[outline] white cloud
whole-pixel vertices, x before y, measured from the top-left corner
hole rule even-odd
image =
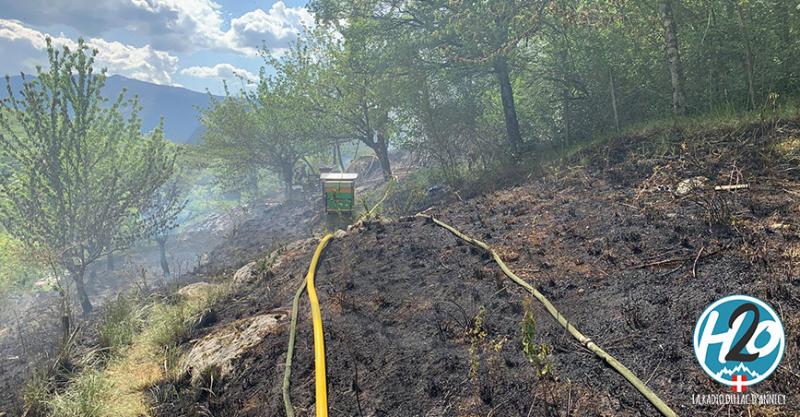
[[[155,50],[148,45],[138,48],[115,41],[109,42],[102,39],[90,39],[87,44],[98,50],[97,61],[100,66],[106,67],[112,72],[123,75],[128,75],[132,78],[159,84],[173,84],[171,76],[177,71],[178,58],[166,52]]]
[[[212,67],[196,66],[185,68],[180,71],[181,74],[199,78],[203,78],[229,80],[233,80],[242,78],[249,83],[257,82],[258,76],[244,69],[239,68],[227,63],[221,63]]]
[[[98,67],[106,67],[111,74],[118,74],[144,81],[160,84],[172,84],[172,75],[177,70],[178,58],[166,52],[153,49],[150,45],[136,47],[113,41],[108,41],[98,38],[91,38],[86,41],[89,47],[99,50],[95,61]],[[33,72],[36,65],[46,64],[46,37],[50,36],[55,47],[67,46],[74,49],[78,43],[62,34],[56,35],[50,35],[28,27],[16,20],[0,19],[0,50],[7,51],[11,62],[0,62],[0,71],[7,72],[17,72],[21,62],[23,71]],[[6,68],[13,64],[15,68]]]
[[[275,2],[269,10],[255,9],[227,22],[221,5],[212,0],[102,0],[0,0],[0,7],[4,17],[23,21],[29,24],[45,27],[52,25],[67,25],[88,36],[99,37],[111,31],[122,29],[132,33],[144,43],[157,49],[176,53],[206,49],[232,51],[255,56],[264,41],[269,49],[274,51],[287,48],[305,26],[312,26],[314,19],[306,7],[289,7],[282,1]]]
[[[142,12],[143,18],[129,21],[125,28],[136,34],[146,34],[153,44],[167,50],[176,51],[183,51],[210,48],[217,49],[224,49],[229,47],[226,33],[221,29],[224,23],[220,5],[210,0],[130,0],[130,3]]]
[[[271,51],[284,49],[297,39],[298,34],[306,27],[310,27],[314,21],[313,17],[307,9],[302,7],[295,8],[287,7],[282,1],[278,1],[270,8],[269,12],[259,9],[246,13],[238,18],[232,19],[228,36],[239,49],[247,53],[254,54],[263,42]]]
[[[50,36],[56,46],[76,47],[76,40],[59,32],[63,30],[84,35],[89,45],[99,51],[96,60],[98,67],[106,67],[110,74],[117,74],[153,83],[175,85],[174,77],[179,71],[178,56],[198,51],[233,52],[255,58],[263,44],[274,54],[282,54],[296,40],[305,27],[310,27],[315,23],[312,14],[304,7],[289,7],[282,1],[277,1],[268,8],[252,10],[239,16],[225,16],[221,5],[211,0],[0,0],[0,74],[34,73],[36,65],[47,65],[45,38]],[[213,78],[237,81],[236,73],[251,81],[257,79],[257,75],[225,63],[217,64],[213,61],[204,66],[184,68],[180,74],[200,78]],[[108,37],[118,35],[121,31],[126,33],[124,39]]]

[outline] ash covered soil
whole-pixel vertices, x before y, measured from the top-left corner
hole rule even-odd
[[[495,247],[513,270],[542,291],[580,330],[628,367],[680,415],[794,416],[800,414],[800,236],[800,173],[800,124],[792,121],[685,135],[677,131],[627,136],[574,156],[545,177],[461,202],[441,203],[426,212]],[[393,222],[369,221],[328,244],[316,278],[324,320],[331,416],[655,416],[660,414],[623,378],[570,337],[531,297],[507,278],[482,250],[470,246],[422,218],[402,217]],[[785,356],[776,373],[750,391],[787,394],[786,406],[693,406],[691,395],[729,392],[704,374],[694,358],[691,339],[695,322],[706,306],[724,295],[744,293],[766,300],[782,317],[787,337]],[[191,384],[188,377],[152,388],[154,412],[161,416],[285,416],[281,392],[289,323],[237,357],[233,373],[222,379]],[[194,331],[195,340],[237,320],[271,312],[286,312],[305,274],[317,241],[312,239],[290,245],[274,265],[262,265],[216,308],[217,323]],[[302,298],[290,393],[298,416],[314,416],[313,342],[307,297]],[[552,367],[542,376],[543,364],[532,364],[523,352],[522,319],[530,311],[537,323],[533,341],[553,348],[545,361]],[[714,185],[749,184],[748,190],[714,191]]]

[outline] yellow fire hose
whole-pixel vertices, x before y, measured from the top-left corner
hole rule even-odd
[[[494,249],[485,243],[466,235],[449,225],[429,215],[417,214],[417,216],[428,219],[439,226],[447,230],[457,237],[490,253],[505,275],[524,288],[543,304],[548,313],[577,340],[585,347],[603,360],[627,380],[666,417],[677,417],[677,414],[631,371],[616,359],[583,334],[559,312],[551,302],[533,286],[512,272]],[[307,288],[311,305],[314,339],[316,399],[316,417],[328,417],[324,337],[319,303],[314,284],[315,272],[322,252],[334,235],[328,233],[320,242],[313,256],[305,281],[298,290],[294,298],[288,350],[283,385],[283,394],[287,417],[293,417],[294,413],[289,396],[289,384],[298,310],[299,299],[303,289]]]
[[[308,294],[311,306],[311,313],[313,325],[314,351],[315,357],[316,413],[316,417],[327,417],[328,413],[325,356],[324,338],[321,313],[314,282],[315,274],[318,262],[322,252],[328,243],[333,238],[333,234],[327,234],[320,242],[314,254],[306,277]]]
[[[313,328],[315,361],[316,411],[316,417],[327,417],[328,413],[327,398],[327,389],[325,359],[324,340],[321,313],[314,283],[315,274],[320,257],[324,249],[332,238],[333,234],[328,234],[322,238],[315,251],[308,271],[304,281],[298,289],[293,300],[290,328],[289,343],[284,373],[283,388],[283,395],[284,405],[287,417],[295,417],[289,394],[291,370],[295,340],[299,301],[301,295],[304,289],[307,289],[311,306],[311,312]]]
[[[676,413],[665,403],[642,381],[626,367],[612,356],[606,352],[590,339],[584,335],[560,313],[550,301],[534,287],[511,271],[495,250],[485,243],[466,235],[449,225],[429,215],[420,214],[416,216],[428,219],[439,226],[447,230],[457,237],[490,253],[505,275],[524,288],[543,304],[552,317],[586,348],[602,359],[619,373],[655,406],[666,417],[677,417]]]

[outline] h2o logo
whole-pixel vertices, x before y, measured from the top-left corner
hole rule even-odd
[[[732,295],[721,299],[710,305],[702,314],[695,327],[693,342],[695,354],[701,366],[710,377],[718,382],[732,387],[734,392],[744,392],[747,387],[763,381],[777,368],[783,356],[785,345],[785,335],[781,321],[773,309],[761,300],[746,295]]]

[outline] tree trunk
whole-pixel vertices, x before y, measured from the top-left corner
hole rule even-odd
[[[753,58],[753,54],[751,42],[743,8],[739,1],[735,1],[736,8],[738,16],[739,24],[743,36],[745,41],[745,67],[748,85],[748,98],[749,102],[748,105],[750,110],[754,110],[756,106],[755,102],[754,79]]]
[[[383,176],[385,181],[389,181],[392,177],[392,172],[391,165],[388,152],[388,142],[382,134],[378,133],[376,136],[376,140],[371,146],[379,160],[382,170]]]
[[[260,192],[258,181],[258,172],[252,172],[247,175],[247,180],[250,191],[253,195],[254,198],[257,198],[259,196]],[[240,198],[241,200],[241,193]]]
[[[155,238],[159,246],[160,258],[160,263],[164,277],[168,277],[171,275],[166,255],[166,248],[167,236]]]
[[[618,113],[616,94],[615,88],[615,84],[612,70],[609,70],[610,90],[611,98],[611,102],[613,114],[615,130],[618,131],[620,130],[620,125]]]
[[[791,25],[794,18],[792,15],[793,11],[788,1],[784,0],[774,0],[773,7],[777,16],[781,16],[781,25],[779,31],[780,45],[783,45],[785,49],[781,52],[782,58],[782,62],[779,80],[780,80],[776,87],[776,91],[789,91],[794,88],[793,84],[792,69],[795,64],[796,51],[796,47],[792,46],[793,42]]]
[[[66,347],[67,344],[70,338],[71,332],[71,323],[69,314],[64,313],[61,317],[62,339],[62,347]]]
[[[84,279],[85,267],[79,267],[74,271],[70,271],[70,273],[76,286],[76,291],[80,301],[82,308],[84,316],[88,315],[92,310],[93,308],[89,298],[85,286]]]
[[[283,163],[281,170],[282,170],[281,176],[284,183],[284,192],[286,201],[291,201],[293,194],[293,189],[294,167],[294,163]]]
[[[110,271],[112,271],[115,269],[114,254],[112,253],[108,253],[106,261],[107,265],[107,269]]]
[[[665,30],[665,36],[668,62],[671,75],[672,93],[672,109],[674,114],[681,115],[685,113],[685,98],[683,90],[684,77],[679,48],[677,27],[674,18],[671,0],[661,0],[659,5],[662,22]]]
[[[340,172],[344,172],[345,168],[343,162],[343,160],[341,150],[341,145],[337,142],[334,146],[335,158],[340,170]]]
[[[571,141],[571,131],[570,116],[571,112],[570,99],[570,95],[569,91],[565,87],[562,90],[563,113],[564,131],[564,144],[569,145]]]
[[[507,139],[509,143],[514,150],[518,149],[522,145],[522,140],[517,116],[513,94],[513,90],[510,79],[508,66],[506,58],[501,55],[495,59],[493,68],[499,84],[507,134]]]

